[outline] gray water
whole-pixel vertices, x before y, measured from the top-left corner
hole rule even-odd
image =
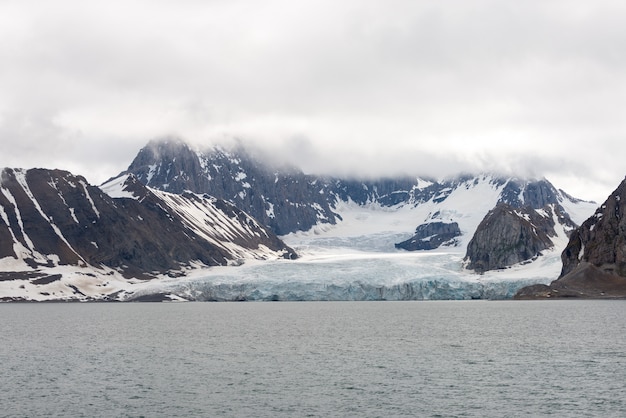
[[[355,302],[128,304],[0,304],[0,361],[1,367],[0,400],[1,416],[350,416],[499,417],[510,416],[626,416],[626,301],[546,301],[528,302],[451,301],[445,302]]]

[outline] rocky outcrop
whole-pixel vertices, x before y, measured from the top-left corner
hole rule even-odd
[[[494,209],[490,211],[479,225],[473,237],[469,242],[465,259],[467,263],[467,268],[482,273],[489,270],[502,269],[524,261],[531,260],[540,255],[543,250],[554,247],[550,237],[556,235],[554,228],[555,224],[552,215],[553,207],[547,207],[541,214],[530,207],[516,209],[505,203],[499,203]]]
[[[1,174],[0,193],[0,260],[14,260],[13,265],[23,265],[23,270],[34,271],[42,267],[70,266],[99,268],[104,266],[117,271],[128,277],[148,278],[158,274],[166,274],[195,263],[207,266],[224,265],[240,257],[262,258],[271,256],[291,258],[296,254],[270,231],[258,224],[255,220],[226,202],[211,198],[193,195],[172,195],[150,190],[134,178],[128,176],[119,181],[119,197],[112,197],[99,188],[89,185],[85,179],[65,171],[37,169],[4,169]]]
[[[461,235],[461,232],[458,223],[454,222],[450,223],[438,222],[431,222],[433,223],[423,224],[417,227],[414,236],[407,240],[400,243],[395,244],[396,248],[412,251],[417,250],[430,250],[438,248],[441,246],[451,246],[455,245],[455,238]]]
[[[155,189],[176,193],[187,191],[214,196],[229,202],[250,215],[279,235],[308,230],[318,224],[334,224],[341,220],[336,210],[338,202],[353,202],[359,205],[377,205],[384,207],[402,205],[441,204],[461,188],[481,187],[488,180],[492,188],[499,190],[500,194],[496,201],[518,208],[526,206],[537,209],[550,205],[559,205],[564,196],[546,180],[526,180],[497,176],[460,175],[454,178],[439,180],[410,177],[371,179],[340,178],[305,174],[299,169],[269,163],[267,158],[258,158],[241,145],[227,149],[216,147],[194,148],[180,139],[166,138],[151,141],[141,150],[125,172],[134,174],[143,183]],[[426,224],[441,221],[448,223],[452,221],[434,216],[420,222]]]
[[[240,209],[248,213],[280,235],[299,230],[305,230],[322,220],[333,225],[337,219],[330,206],[327,197],[323,195],[324,186],[295,169],[274,167],[261,163],[240,147],[232,151],[219,148],[212,148],[204,150],[193,150],[186,142],[173,138],[153,140],[140,150],[126,172],[134,174],[143,183],[153,188],[174,193],[191,192],[210,195],[230,202]]]
[[[579,297],[585,298],[618,297],[626,297],[626,180],[624,180],[602,205],[596,210],[595,214],[588,219],[577,229],[571,234],[569,242],[561,256],[563,264],[560,276],[548,286],[524,288],[519,291],[515,298]]]
[[[125,172],[133,174],[143,183],[153,188],[174,193],[181,193],[185,191],[210,195],[227,201],[249,214],[278,235],[284,235],[291,232],[307,230],[320,223],[335,224],[340,218],[333,209],[338,200],[355,202],[361,204],[376,202],[389,206],[408,200],[412,189],[418,181],[414,178],[382,179],[367,182],[309,175],[296,168],[274,165],[253,155],[242,146],[237,146],[231,149],[212,147],[194,150],[188,143],[176,138],[152,140],[141,150]]]
[[[596,210],[595,214],[588,219],[573,233],[567,246],[562,254],[563,267],[560,278],[564,276],[575,269],[580,262],[586,262],[596,266],[603,271],[621,276],[626,278],[626,180],[624,180],[602,205]]]
[[[514,295],[514,299],[577,298],[610,299],[621,299],[626,298],[626,278],[604,271],[592,264],[586,262],[582,262],[566,275],[548,285],[535,285],[522,288]]]
[[[511,179],[505,186],[502,192],[500,202],[505,203],[513,207],[518,208],[529,207],[533,209],[540,209],[550,205],[559,205],[559,192],[551,183],[544,179],[533,181],[525,181],[518,179]]]

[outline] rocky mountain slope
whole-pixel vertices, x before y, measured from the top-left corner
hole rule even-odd
[[[115,280],[152,278],[159,275],[183,274],[184,270],[191,267],[225,265],[240,258],[258,258],[294,257],[295,253],[271,232],[229,203],[212,198],[190,194],[175,195],[148,189],[131,175],[111,182],[102,189],[89,185],[85,179],[65,171],[37,169],[2,169],[0,188],[0,287],[9,286],[26,290],[35,285],[40,295],[54,297],[52,288],[86,297],[95,288],[100,287],[95,298],[107,296],[116,288],[105,284]],[[83,279],[75,282],[68,278],[72,275]]]
[[[96,189],[82,178],[63,171],[4,169],[0,192],[0,298],[38,300],[160,298],[164,295],[187,300],[223,300],[258,299],[300,300],[315,297],[335,299],[509,297],[523,285],[547,282],[559,274],[558,256],[567,243],[567,233],[593,213],[595,204],[574,199],[544,179],[532,180],[487,174],[458,176],[439,180],[422,178],[346,179],[305,174],[297,168],[275,165],[238,147],[228,150],[212,147],[197,150],[179,139],[153,140],[139,152],[129,169]],[[219,265],[239,266],[224,275]],[[294,247],[302,257],[295,261],[284,261],[296,257]],[[248,261],[242,266],[242,260],[266,260],[260,264]]]
[[[530,261],[540,256],[542,251],[554,247],[553,239],[559,235],[557,230],[561,230],[563,235],[575,228],[576,224],[567,215],[563,213],[560,205],[550,204],[539,210],[527,206],[517,209],[505,203],[499,202],[495,208],[489,212],[480,224],[468,245],[467,252],[465,259],[468,261],[467,268],[483,273],[488,270],[501,269],[523,262]]]
[[[554,211],[559,213],[557,222],[569,230],[575,226],[568,213],[570,207],[587,205],[558,190],[546,180],[526,180],[490,175],[464,175],[449,179],[439,180],[419,178],[405,178],[370,180],[345,179],[308,175],[295,168],[281,168],[255,158],[241,146],[230,150],[213,147],[197,149],[178,139],[169,138],[152,141],[142,148],[126,172],[136,175],[139,180],[153,188],[179,193],[185,190],[213,195],[228,201],[250,214],[279,235],[308,230],[325,224],[334,226],[343,219],[338,208],[342,203],[352,203],[365,207],[378,207],[382,210],[395,210],[401,206],[430,209],[427,215],[416,215],[424,211],[416,210],[414,225],[406,225],[406,231],[415,230],[414,236],[396,243],[396,247],[407,250],[425,250],[465,244],[475,231],[480,221],[499,202],[516,209],[528,208],[540,211]],[[479,246],[467,256],[469,260],[479,257],[478,250],[484,246]],[[456,219],[466,217],[462,212],[472,212],[472,220],[462,218],[460,226]],[[474,196],[458,201],[464,190]],[[482,266],[489,268],[501,268],[501,262]],[[549,233],[553,236],[559,232],[554,230]],[[519,253],[516,258],[524,259]]]
[[[392,205],[404,199],[415,181],[407,179],[380,180],[366,183],[307,175],[297,168],[274,165],[259,159],[240,146],[228,150],[218,147],[209,147],[205,149],[195,149],[180,139],[168,138],[151,141],[141,150],[125,172],[133,174],[143,183],[153,188],[174,193],[186,191],[210,195],[228,201],[269,227],[278,235],[284,235],[291,232],[307,230],[319,223],[335,224],[340,219],[332,206],[337,199],[346,200],[350,199],[361,204],[375,200]]]
[[[284,234],[296,230],[309,228],[322,219],[331,223],[336,222],[336,216],[329,206],[325,197],[319,193],[323,190],[309,178],[296,170],[272,168],[259,163],[242,150],[234,152],[216,148],[201,152],[193,149],[183,141],[176,139],[166,139],[152,142],[140,150],[126,172],[132,173],[143,183],[153,188],[174,193],[189,191],[196,193],[206,194],[229,201],[248,213],[278,234]]]
[[[461,231],[457,222],[446,223],[437,221],[420,225],[416,229],[415,234],[409,239],[394,245],[397,248],[409,251],[424,250],[430,250],[438,248],[442,246],[453,246],[457,244],[455,238],[461,235]]]
[[[609,298],[626,297],[626,180],[624,180],[602,205],[598,208],[594,214],[572,233],[570,239],[561,256],[563,265],[560,276],[548,286],[544,285],[533,286],[521,289],[516,298],[577,297]]]
[[[626,277],[626,180],[624,180],[600,207],[596,211],[593,216],[586,220],[573,234],[562,255],[563,265],[561,276],[565,276],[576,268],[582,262],[593,264],[605,272]]]

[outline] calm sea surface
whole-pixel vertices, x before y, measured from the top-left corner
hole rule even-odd
[[[525,302],[453,301],[447,302],[301,302],[258,303],[0,304],[0,416],[239,416],[262,417],[289,416],[329,416],[382,417],[405,416],[443,417],[568,416],[626,417],[626,301],[547,301]]]

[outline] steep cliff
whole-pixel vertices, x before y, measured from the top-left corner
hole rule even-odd
[[[455,245],[455,238],[461,235],[461,232],[458,223],[454,222],[450,223],[438,222],[431,222],[433,223],[423,224],[417,227],[415,234],[412,238],[394,245],[397,248],[410,251],[421,250],[429,250],[438,248],[441,246],[448,246]]]
[[[131,176],[109,182],[108,188],[113,197],[99,188],[89,185],[85,179],[65,171],[38,169],[4,169],[1,174],[0,193],[0,263],[2,273],[0,279],[45,275],[42,269],[69,266],[97,269],[108,268],[126,277],[147,278],[160,274],[167,274],[195,264],[209,266],[224,265],[239,258],[292,257],[295,253],[275,236],[250,217],[226,202],[189,194],[180,196],[150,190]]]
[[[590,297],[594,298],[605,297],[609,298],[626,297],[626,180],[624,180],[602,205],[598,208],[594,214],[572,233],[569,241],[561,256],[563,265],[560,276],[548,286],[539,286],[521,289],[516,298],[567,297]]]
[[[577,267],[579,263],[586,262],[596,266],[606,272],[626,277],[626,179],[618,187],[596,211],[594,215],[587,220],[573,233],[569,242],[562,255],[563,267],[561,277],[566,275]]]
[[[306,174],[297,168],[274,164],[268,159],[251,153],[241,144],[228,149],[212,146],[193,146],[175,137],[151,141],[141,149],[125,173],[133,173],[143,183],[155,189],[176,193],[181,193],[186,190],[226,200],[250,215],[279,235],[308,230],[318,225],[334,225],[342,220],[336,205],[347,202],[366,207],[393,208],[404,205],[415,207],[431,207],[429,215],[407,226],[407,231],[433,227],[427,225],[435,223],[451,224],[459,221],[455,216],[462,212],[480,210],[480,219],[500,201],[518,209],[525,206],[537,209],[572,201],[570,197],[554,188],[546,179],[532,180],[493,175],[460,175],[452,178],[436,180],[431,178],[405,177],[370,179],[342,178]],[[469,230],[459,223],[460,234],[473,234],[477,221]],[[473,198],[458,200],[464,191],[471,192]],[[413,239],[417,242],[425,239],[421,229]],[[422,247],[400,243],[399,246],[408,249],[417,249]],[[449,239],[435,240],[430,243],[448,243]]]
[[[540,255],[543,250],[553,247],[552,237],[556,236],[553,206],[548,206],[540,212],[529,206],[518,209],[504,203],[500,203],[488,213],[477,229],[468,245],[466,256],[467,268],[480,273],[490,270],[506,268],[515,264],[533,259]]]
[[[228,149],[215,146],[195,147],[177,138],[152,140],[141,150],[125,172],[133,174],[143,183],[153,188],[174,193],[186,191],[210,195],[230,202],[273,230],[278,236],[297,231],[305,231],[318,224],[334,224],[341,219],[333,208],[337,200],[354,202],[361,204],[376,202],[390,206],[407,200],[416,182],[414,178],[382,179],[371,181],[348,180],[322,176],[308,175],[294,167],[278,165],[254,155],[241,145]]]

